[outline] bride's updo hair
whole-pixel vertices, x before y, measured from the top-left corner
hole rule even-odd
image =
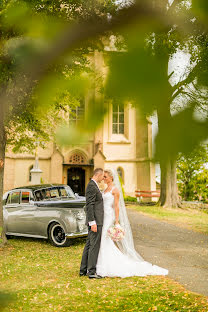
[[[106,173],[112,178],[112,182],[114,180],[113,173],[110,169],[106,169],[105,171],[104,169],[104,173]]]

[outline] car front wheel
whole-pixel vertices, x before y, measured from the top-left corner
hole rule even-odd
[[[71,243],[70,240],[66,238],[64,229],[61,224],[56,223],[52,223],[49,228],[49,240],[51,244],[57,247],[66,247],[70,246]]]

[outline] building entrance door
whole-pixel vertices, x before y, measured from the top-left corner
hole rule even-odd
[[[77,167],[72,167],[67,170],[67,184],[71,187],[74,192],[74,193],[78,193],[79,195],[84,196],[85,194],[85,170],[81,168]]]

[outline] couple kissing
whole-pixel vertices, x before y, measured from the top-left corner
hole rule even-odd
[[[122,277],[155,275],[167,275],[169,271],[145,261],[135,250],[131,228],[128,218],[119,178],[118,174],[116,170],[104,170],[101,168],[96,168],[93,173],[93,176],[86,189],[86,223],[88,227],[88,235],[82,256],[80,271],[80,276],[87,276],[91,279],[99,279],[103,277]],[[125,234],[121,241],[116,244],[108,234],[108,229],[114,225],[123,227]],[[100,190],[98,184],[103,180],[106,185],[106,189],[102,192]]]

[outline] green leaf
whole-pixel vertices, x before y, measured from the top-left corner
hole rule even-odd
[[[90,83],[88,76],[84,74],[78,75],[74,75],[70,77],[66,78],[63,74],[59,73],[52,73],[45,77],[40,83],[37,88],[35,93],[37,100],[37,109],[40,114],[45,114],[45,111],[50,108],[51,104],[55,103],[56,99],[67,92],[73,97],[78,97],[83,98],[88,90]]]
[[[208,119],[204,121],[199,121],[194,118],[194,110],[195,104],[190,108],[190,107],[175,115],[165,122],[166,124],[162,132],[158,133],[156,140],[156,158],[161,159],[169,157],[177,157],[178,152],[182,152],[186,154],[190,153],[197,145],[207,139],[208,127]]]
[[[203,21],[207,23],[208,21],[207,19],[208,15],[208,1],[206,0],[192,0],[192,7],[194,11],[198,16],[199,14],[199,17],[203,19]]]
[[[68,146],[76,144],[84,143],[88,141],[90,137],[90,133],[86,132],[88,131],[82,131],[84,130],[79,127],[66,125],[59,126],[56,133],[56,140],[59,145],[64,146]]]
[[[106,94],[112,97],[120,98],[125,101],[126,100],[134,101],[134,103],[140,107],[141,111],[145,114],[151,114],[157,106],[164,102],[164,100],[167,96],[167,91],[168,87],[167,80],[167,69],[165,60],[163,58],[155,57],[146,52],[143,47],[137,47],[135,48],[130,48],[128,52],[116,53],[112,56],[110,64],[110,71],[107,82],[106,90]]]

